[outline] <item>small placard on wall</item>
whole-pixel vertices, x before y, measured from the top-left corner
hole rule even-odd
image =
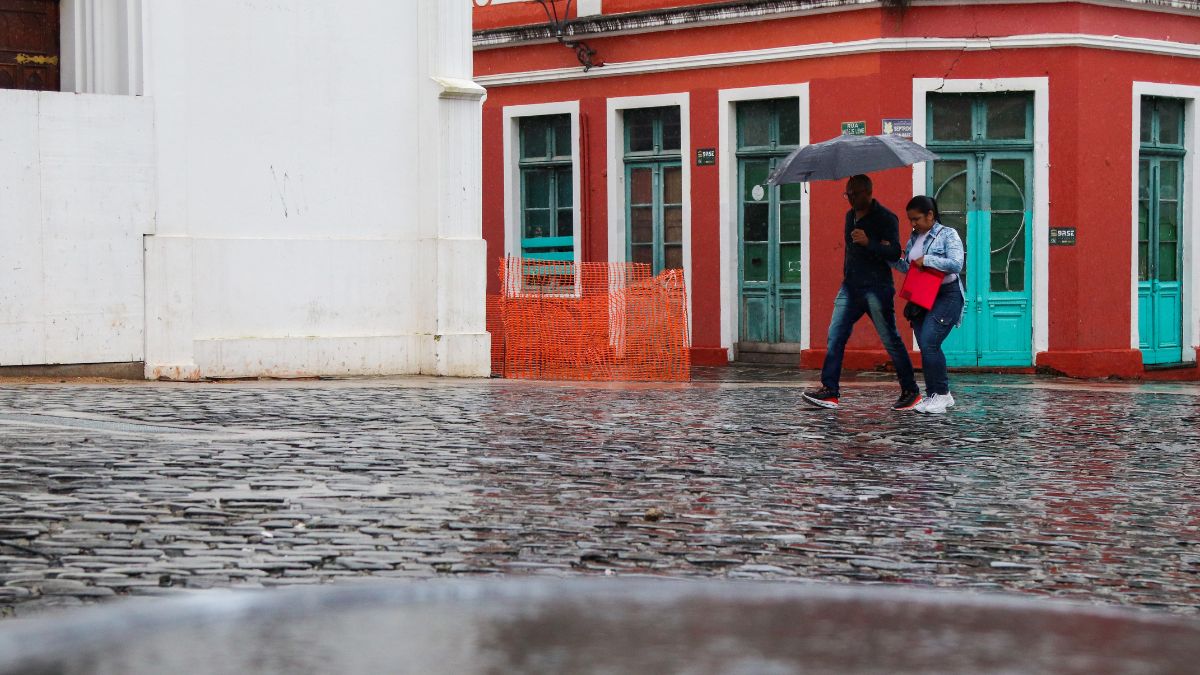
[[[715,165],[716,161],[716,148],[701,148],[696,150],[696,166]]]
[[[853,121],[851,122],[842,122],[841,125],[842,135],[866,135],[866,121]]]
[[[1074,246],[1076,242],[1076,228],[1049,228],[1049,244],[1052,246]]]
[[[903,137],[911,140],[913,136],[913,122],[911,118],[884,118],[882,121],[882,133],[885,135],[893,135]]]

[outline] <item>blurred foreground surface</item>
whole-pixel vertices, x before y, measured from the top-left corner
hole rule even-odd
[[[515,582],[511,580],[298,589],[271,594],[215,594],[155,604],[136,603],[92,609],[65,619],[0,624],[0,675],[147,675],[167,672],[209,675],[335,673],[636,673],[924,673],[1189,673],[1200,657],[1200,623],[1156,614],[971,594],[862,587],[576,579]]]

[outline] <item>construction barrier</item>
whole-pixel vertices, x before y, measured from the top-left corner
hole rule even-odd
[[[686,291],[682,270],[667,270],[653,277],[650,265],[642,263],[583,263],[507,258],[500,263],[501,295],[488,297],[488,329],[492,335],[493,372],[507,378],[616,381],[689,380],[690,370]]]

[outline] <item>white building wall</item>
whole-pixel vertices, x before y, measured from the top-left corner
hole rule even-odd
[[[136,98],[0,90],[0,366],[141,361],[143,354],[143,291],[142,236],[152,228],[154,212],[152,110],[147,100]]]
[[[480,90],[471,83],[470,4],[437,0],[306,2],[263,0],[177,0],[145,4],[145,91],[154,103],[158,208],[154,234],[146,240],[146,376],[186,379],[209,376],[419,373],[485,376],[489,370],[489,339],[484,329],[485,265],[480,212]]]

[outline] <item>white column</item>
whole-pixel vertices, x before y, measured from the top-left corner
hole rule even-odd
[[[142,27],[143,0],[61,0],[61,89],[66,92],[136,95],[143,94]]]
[[[485,329],[486,244],[482,237],[482,100],[486,92],[472,81],[471,3],[420,0],[422,83],[419,157],[424,170],[421,174],[420,241],[426,268],[420,271],[421,278],[436,279],[436,301],[427,303],[422,323],[433,328],[421,358],[421,372],[429,374],[463,376],[487,376],[490,372],[490,337]]]

